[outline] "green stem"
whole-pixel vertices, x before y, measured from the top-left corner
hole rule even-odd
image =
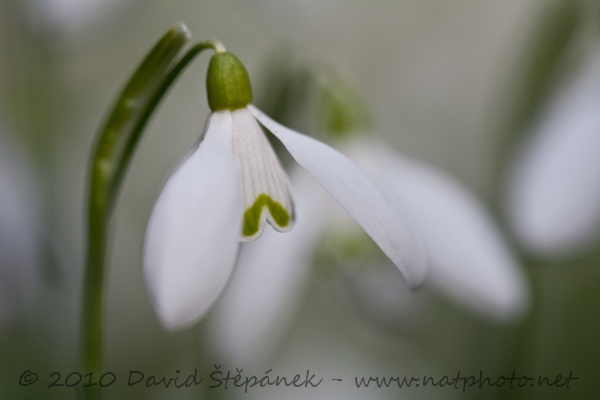
[[[213,49],[218,52],[225,48],[218,41],[208,41],[199,43],[190,48],[182,57],[176,59],[180,51],[189,38],[189,32],[184,24],[177,24],[157,43],[138,68],[118,98],[99,134],[93,155],[89,184],[88,213],[88,241],[86,267],[84,281],[82,315],[82,368],[84,373],[94,373],[96,380],[102,371],[103,337],[103,299],[110,219],[123,178],[145,127],[160,102],[179,75],[196,55],[206,49]],[[97,387],[85,389],[84,396],[88,399],[100,399],[100,393]]]

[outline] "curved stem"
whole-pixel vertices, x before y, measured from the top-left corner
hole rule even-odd
[[[218,41],[208,41],[199,43],[190,48],[183,56],[177,58],[180,51],[189,38],[189,32],[184,24],[177,24],[157,43],[138,68],[118,98],[99,133],[98,140],[94,149],[89,183],[88,206],[88,237],[86,267],[84,280],[82,314],[82,372],[100,374],[102,369],[103,339],[103,314],[105,270],[110,229],[110,219],[123,178],[144,129],[159,103],[180,74],[196,55],[206,49],[220,50],[225,48]],[[84,396],[88,399],[98,399],[102,395],[96,387],[85,389]]]

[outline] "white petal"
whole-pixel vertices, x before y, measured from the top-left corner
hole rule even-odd
[[[326,194],[306,172],[297,167],[292,176],[292,181],[298,192],[296,198],[297,223],[289,233],[281,234],[267,227],[259,240],[243,244],[236,269],[222,297],[217,303],[208,320],[209,347],[216,352],[215,358],[231,365],[244,367],[266,359],[293,318],[304,291],[309,275],[314,248],[326,223],[328,207],[322,205],[331,201]]]
[[[266,220],[277,230],[282,232],[291,229],[294,215],[287,176],[282,167],[271,146],[253,115],[246,109],[233,110],[233,153],[240,167],[244,205],[244,222],[242,234],[242,240],[254,240],[262,234]],[[263,205],[264,201],[268,205]]]
[[[472,309],[497,318],[506,319],[521,315],[528,307],[529,295],[524,275],[490,216],[476,198],[450,177],[435,169],[392,153],[386,146],[371,147],[365,167],[371,171],[392,189],[424,241],[430,264],[430,280],[438,288],[462,304]],[[367,143],[360,143],[363,149],[368,148]]]
[[[509,221],[517,236],[528,249],[540,256],[561,258],[573,256],[597,243],[600,230],[600,56],[596,55],[593,61],[552,103],[537,128],[524,144],[510,172],[507,201]]]
[[[280,140],[297,162],[313,176],[348,214],[350,214],[400,270],[410,286],[418,286],[423,282],[427,268],[425,251],[418,237],[403,216],[398,206],[380,186],[353,162],[338,152],[320,142],[282,126],[265,115],[255,107],[251,105],[248,107],[260,122]]]
[[[231,150],[232,117],[229,111],[213,113],[207,126],[206,136],[197,149],[170,177],[158,199],[148,224],[144,248],[144,274],[149,292],[160,318],[167,327],[174,328],[192,324],[204,314],[220,294],[229,277],[236,259],[242,211],[239,171]]]

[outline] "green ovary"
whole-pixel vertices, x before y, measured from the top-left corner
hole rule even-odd
[[[278,202],[271,199],[268,195],[263,193],[258,196],[253,205],[246,210],[244,214],[243,235],[247,237],[251,237],[258,232],[262,211],[264,207],[267,207],[276,224],[281,227],[286,227],[290,221],[290,216],[284,207]]]

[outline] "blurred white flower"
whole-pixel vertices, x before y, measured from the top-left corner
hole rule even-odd
[[[104,36],[105,32],[109,32],[118,20],[127,13],[138,0],[25,0],[20,2],[13,2],[21,11],[18,16],[21,20],[20,24],[36,41],[45,42],[53,46],[53,50],[71,50]]]
[[[509,170],[506,197],[507,216],[515,235],[526,249],[537,256],[552,259],[573,257],[598,243],[600,234],[600,50],[591,54],[577,74],[570,79],[545,110],[530,136],[525,139],[515,156]]]
[[[529,301],[528,286],[522,272],[493,222],[481,204],[467,191],[456,182],[435,169],[397,155],[386,146],[373,141],[357,141],[348,150],[355,160],[375,177],[391,192],[423,240],[427,252],[430,269],[425,284],[430,284],[460,304],[472,310],[500,320],[514,319],[526,311]],[[228,287],[208,322],[209,343],[225,360],[244,365],[252,363],[269,351],[292,316],[304,292],[303,287],[317,248],[321,243],[325,234],[360,238],[358,227],[339,215],[323,191],[296,171],[292,176],[292,183],[307,186],[314,185],[296,202],[299,212],[315,217],[306,221],[305,227],[299,219],[296,236],[267,234],[247,252],[242,252],[238,271],[234,274],[232,286]],[[371,261],[375,265],[359,266],[360,274],[353,274],[364,282],[357,282],[355,295],[367,290],[361,298],[369,300],[368,309],[378,313],[398,312],[409,318],[410,311],[402,309],[423,310],[422,296],[413,301],[414,295],[398,286],[399,276],[388,267],[378,269],[381,259]]]
[[[0,334],[5,326],[9,326],[22,318],[33,303],[36,288],[37,270],[39,263],[39,235],[37,197],[34,191],[30,173],[25,162],[17,148],[0,135],[0,314]]]
[[[418,286],[424,279],[426,268],[425,254],[420,241],[402,215],[397,205],[381,187],[348,158],[320,142],[278,124],[251,104],[252,94],[246,70],[233,54],[218,49],[208,69],[207,89],[211,111],[203,141],[170,177],[157,201],[149,221],[144,246],[144,271],[147,285],[155,307],[163,323],[170,328],[185,326],[195,322],[207,312],[224,288],[234,266],[240,241],[257,239],[262,233],[266,222],[280,231],[288,230],[292,225],[293,209],[286,176],[258,123],[279,139],[295,160],[319,182],[335,200],[364,230],[401,271],[409,285]]]
[[[424,241],[431,269],[427,281],[444,293],[464,306],[485,315],[504,320],[519,316],[527,309],[529,298],[528,286],[521,269],[491,217],[476,198],[454,179],[435,168],[396,154],[388,146],[375,142],[359,142],[354,145],[353,158],[392,191],[406,212]]]
[[[78,40],[86,34],[95,25],[101,22],[106,22],[110,16],[114,16],[116,10],[122,8],[127,4],[132,2],[132,0],[26,0],[24,3],[27,8],[28,16],[33,27],[38,29],[44,34],[50,34],[61,39]]]

